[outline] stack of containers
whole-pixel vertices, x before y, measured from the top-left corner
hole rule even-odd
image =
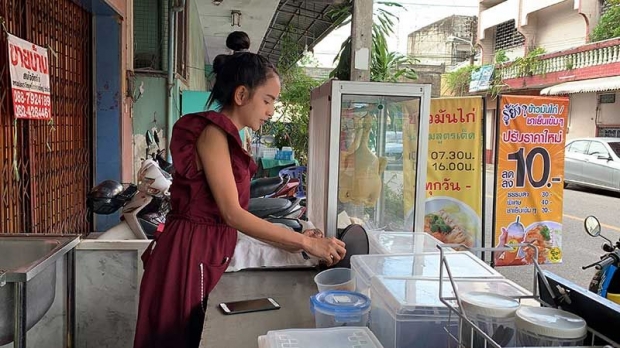
[[[458,316],[450,311],[439,299],[439,281],[442,264],[437,246],[442,243],[426,233],[396,232],[369,232],[370,255],[356,255],[351,257],[351,268],[354,274],[356,285],[356,291],[371,298],[370,328],[385,348],[452,347],[458,345],[448,334],[445,328],[458,337]],[[456,251],[445,247],[444,252],[459,294],[470,292],[481,292],[509,296],[532,296],[530,292],[506,278],[469,251]],[[455,297],[447,272],[444,266],[444,297]],[[510,336],[513,343],[515,335]]]
[[[415,348],[438,347],[456,347],[457,343],[445,332],[446,327],[454,336],[458,338],[458,317],[447,308],[439,299],[439,283],[438,279],[385,277],[373,277],[371,282],[372,304],[370,320],[370,328],[385,348]],[[475,291],[510,296],[526,296],[530,295],[529,291],[506,279],[455,279],[456,289],[459,293],[471,292]],[[446,280],[443,285],[443,297],[455,297],[450,281]]]
[[[372,332],[367,327],[342,327],[340,328],[318,329],[294,329],[270,331],[264,336],[258,337],[258,344],[259,348],[323,348],[328,347],[351,348],[384,348]]]
[[[553,308],[544,308],[524,307],[519,309],[516,313],[517,345],[526,347],[539,346],[549,347],[570,346],[581,346],[587,335],[587,326],[585,320],[578,316],[562,310]]]
[[[409,254],[398,254],[388,255],[384,254],[368,255],[352,255],[351,260],[351,268],[354,274],[356,291],[372,298],[370,290],[371,279],[376,276],[388,276],[421,278],[439,280],[441,263],[439,251]],[[447,259],[453,276],[458,279],[466,278],[487,279],[504,279],[502,275],[471,253],[464,251],[446,251],[444,254]],[[444,266],[444,277],[448,280],[448,275]]]
[[[521,306],[520,302],[513,298],[499,294],[474,291],[474,292],[459,293],[462,306],[462,311],[470,321],[502,347],[514,347],[516,339],[516,327],[515,322],[516,312]],[[466,348],[484,347],[484,338],[463,320],[461,327],[462,342]]]

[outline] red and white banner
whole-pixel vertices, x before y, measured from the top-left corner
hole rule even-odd
[[[20,119],[50,120],[52,116],[51,103],[48,51],[44,48],[9,34],[8,39],[9,65],[15,118]]]

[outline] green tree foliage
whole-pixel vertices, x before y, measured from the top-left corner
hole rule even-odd
[[[273,120],[263,126],[262,133],[274,135],[274,146],[278,147],[289,146],[294,149],[296,159],[303,165],[307,165],[308,137],[308,127],[310,108],[310,96],[311,90],[319,86],[321,82],[309,77],[297,62],[299,58],[297,44],[290,33],[291,28],[284,35],[281,42],[281,55],[277,67],[280,73],[282,88],[276,110],[282,119]],[[311,58],[304,56],[301,60],[311,61]]]
[[[591,41],[601,41],[613,38],[620,37],[620,0],[607,0],[612,6],[602,15],[591,36]]]

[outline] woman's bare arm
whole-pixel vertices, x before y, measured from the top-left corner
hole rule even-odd
[[[252,237],[280,246],[284,249],[292,251],[297,250],[304,250],[331,263],[330,255],[334,257],[334,261],[338,262],[345,252],[343,243],[336,240],[332,241],[306,237],[302,234],[291,231],[268,222],[253,215],[241,207],[238,200],[238,193],[232,168],[226,133],[218,127],[209,124],[200,136],[197,143],[199,161],[223,218],[228,225]],[[334,245],[329,245],[330,241]]]

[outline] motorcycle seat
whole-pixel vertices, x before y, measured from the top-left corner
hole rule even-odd
[[[302,232],[303,230],[303,226],[299,220],[298,219],[284,218],[268,218],[266,220],[272,223],[281,224],[286,226],[297,232]]]
[[[280,177],[276,177],[260,178],[252,180],[250,184],[250,197],[255,198],[267,196],[277,192],[284,186],[287,184],[290,179],[289,177]]]
[[[293,201],[289,199],[283,198],[251,198],[249,204],[248,211],[254,215],[261,218],[265,218],[274,215],[278,215],[285,212],[293,206]]]

